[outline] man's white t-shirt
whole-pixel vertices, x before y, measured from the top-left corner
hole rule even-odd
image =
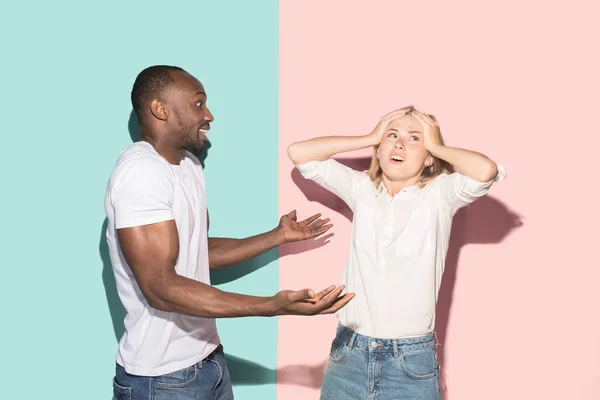
[[[127,314],[124,321],[125,332],[120,341],[116,360],[129,374],[147,376],[162,375],[191,366],[209,355],[220,343],[214,318],[201,318],[157,310],[150,306],[143,295],[122,253],[117,236],[117,229],[151,224],[175,219],[179,236],[179,255],[175,268],[177,274],[210,285],[208,253],[207,216],[204,175],[199,160],[188,151],[179,165],[170,165],[149,143],[141,141],[133,144],[121,153],[108,183],[105,199],[105,207],[108,223],[106,235],[118,293]]]
[[[355,299],[336,313],[340,323],[362,335],[385,339],[405,338],[419,336],[432,332],[435,324],[435,310],[451,231],[452,219],[457,210],[487,193],[494,181],[504,179],[503,168],[499,165],[500,175],[490,182],[481,183],[458,173],[442,174],[422,188],[415,185],[407,187],[393,197],[389,195],[382,182],[377,188],[366,174],[349,168],[333,159],[325,161],[313,161],[296,167],[304,177],[312,180],[341,198],[354,213],[351,239],[346,267],[342,279],[347,291],[355,294]]]

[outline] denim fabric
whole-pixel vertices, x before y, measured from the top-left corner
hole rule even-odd
[[[360,335],[339,324],[336,336],[332,343],[330,354],[321,393],[321,400],[348,400],[352,399],[373,400],[441,400],[439,365],[437,359],[435,334],[431,333],[421,337],[405,339],[378,339]]]
[[[203,360],[187,368],[164,375],[153,377],[136,376],[126,373],[123,367],[117,364],[116,369],[116,375],[113,381],[113,391],[117,400],[225,400],[233,400],[232,386],[223,351],[223,346],[219,345],[213,353]]]

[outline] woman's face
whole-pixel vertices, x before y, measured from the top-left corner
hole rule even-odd
[[[378,151],[379,162],[384,175],[388,179],[392,181],[404,181],[413,178],[419,177],[425,167],[431,165],[433,159],[429,153],[425,150],[423,143],[423,130],[420,124],[415,118],[410,115],[404,115],[390,123],[380,143]]]

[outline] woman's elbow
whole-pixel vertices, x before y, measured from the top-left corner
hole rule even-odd
[[[486,163],[481,167],[479,179],[482,182],[488,182],[496,178],[498,171],[496,163],[492,160],[488,159]]]
[[[295,164],[299,164],[299,158],[300,156],[298,147],[298,143],[294,143],[289,146],[288,145],[287,152],[288,156],[293,163]]]

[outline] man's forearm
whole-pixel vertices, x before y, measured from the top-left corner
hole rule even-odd
[[[173,273],[156,280],[156,284],[151,292],[152,296],[147,300],[151,306],[162,311],[173,312],[200,317],[225,318],[252,316],[272,316],[276,314],[276,305],[271,297],[250,296],[222,291],[209,285]]]
[[[217,238],[208,238],[209,252],[209,264],[211,269],[216,269],[223,268],[241,263],[257,256],[267,251],[284,243],[284,238],[282,233],[277,227],[274,230],[258,235],[243,239]]]

